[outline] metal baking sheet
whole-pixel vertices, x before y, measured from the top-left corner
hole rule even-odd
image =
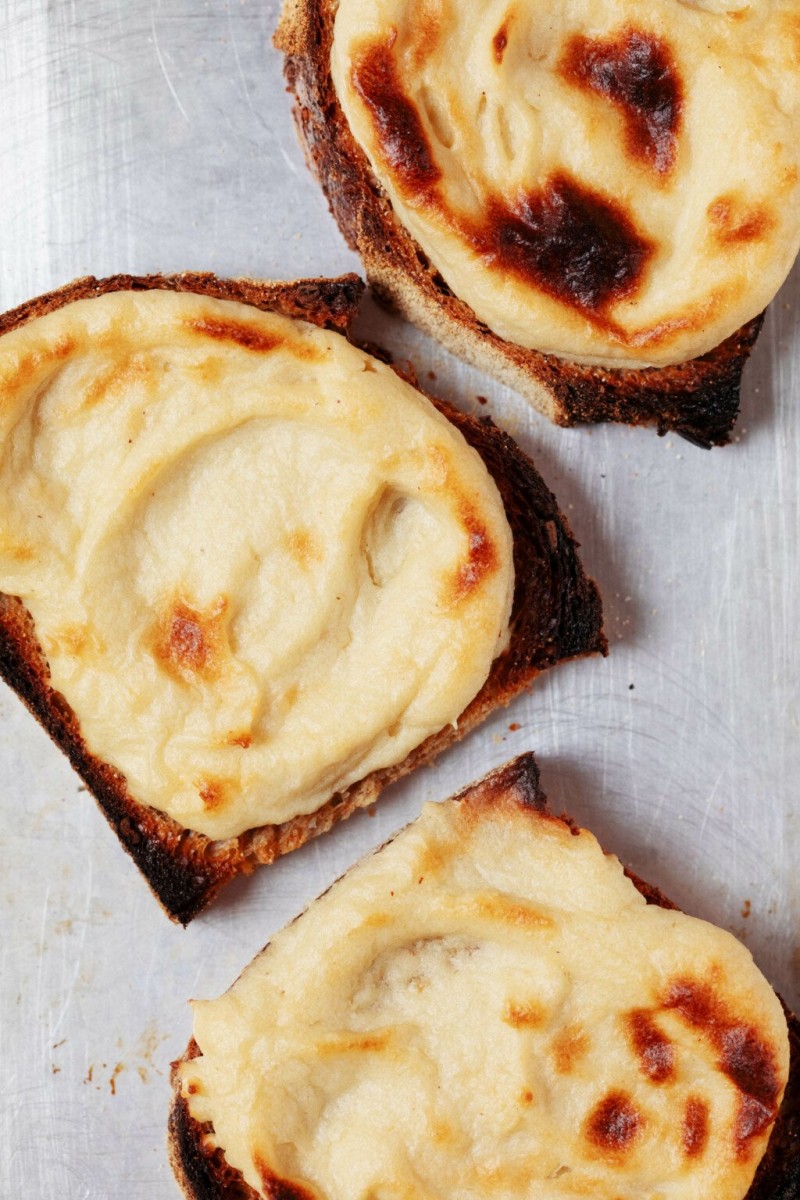
[[[416,814],[423,800],[440,798],[525,748],[537,751],[549,797],[590,826],[623,860],[686,908],[737,932],[790,1004],[800,1001],[800,803],[800,700],[799,433],[800,338],[796,311],[800,276],[796,271],[773,304],[746,378],[735,444],[709,453],[647,431],[602,427],[572,431],[552,429],[515,395],[455,361],[424,337],[367,304],[363,332],[415,363],[426,383],[469,409],[489,413],[530,452],[567,513],[604,596],[611,655],[559,668],[436,765],[388,792],[379,805],[270,869],[232,885],[213,909],[184,932],[165,919],[70,768],[10,691],[0,687],[0,1060],[4,1065],[0,1125],[0,1198],[176,1200],[165,1148],[169,1064],[190,1037],[189,997],[218,995],[273,933],[355,860]],[[278,57],[269,46],[279,4],[272,0],[4,0],[0,13],[0,304],[4,309],[82,274],[210,269],[221,273],[285,278],[357,269],[304,165],[293,131]]]

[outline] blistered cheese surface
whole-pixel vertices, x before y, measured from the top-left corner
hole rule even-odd
[[[312,1200],[487,1200],[557,1200],[590,1196],[595,1200],[742,1200],[765,1147],[788,1075],[788,1037],[781,1006],[744,947],[725,931],[678,913],[647,905],[614,858],[605,856],[592,835],[537,813],[510,793],[431,806],[392,843],[354,868],[267,947],[222,998],[194,1003],[194,1035],[201,1055],[181,1066],[182,1092],[196,1121],[213,1123],[213,1140],[259,1195]]]
[[[429,735],[456,720],[486,681],[493,660],[507,642],[513,579],[511,535],[497,490],[479,457],[425,397],[339,335],[232,302],[154,291],[119,293],[70,305],[4,336],[0,350],[0,591],[20,597],[32,615],[54,686],[74,709],[90,751],[124,773],[132,796],[216,840],[314,811],[339,790],[379,768],[400,762]]]
[[[334,30],[331,72],[347,121],[404,225],[454,292],[491,330],[513,343],[574,360],[620,366],[661,365],[688,360],[713,348],[766,306],[786,277],[800,245],[800,82],[800,0],[648,0],[576,0],[570,4],[525,0],[339,0]]]

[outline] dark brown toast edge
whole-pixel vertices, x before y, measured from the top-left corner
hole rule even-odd
[[[181,1093],[178,1071],[181,1063],[200,1055],[198,1044],[192,1038],[182,1058],[172,1065],[173,1094],[168,1126],[168,1147],[171,1166],[187,1200],[260,1200],[259,1195],[244,1180],[240,1172],[226,1162],[223,1150],[213,1145],[213,1125],[195,1122]],[[790,1037],[790,1071],[785,1095],[766,1151],[744,1200],[800,1200],[800,1020],[785,1008]],[[461,791],[454,799],[489,806],[500,797],[512,794],[519,804],[542,815],[553,816],[540,786],[539,773],[533,754],[527,752]],[[648,903],[669,909],[677,908],[658,888],[626,870],[627,875]],[[270,1190],[271,1200],[312,1200],[306,1192],[291,1182],[275,1179]],[[563,815],[556,819],[576,829],[571,817]],[[714,1200],[708,1196],[696,1200]]]
[[[78,720],[62,696],[50,687],[48,666],[30,616],[19,599],[0,593],[0,675],[19,695],[71,761],[169,917],[185,925],[209,903],[225,883],[298,847],[376,799],[384,787],[434,758],[529,685],[540,671],[564,659],[607,650],[598,589],[584,574],[577,555],[577,546],[554,498],[531,463],[510,438],[488,421],[472,418],[437,400],[436,405],[478,451],[500,489],[513,535],[516,578],[510,646],[494,663],[487,682],[459,719],[458,727],[449,726],[426,740],[399,764],[373,773],[334,796],[317,812],[249,831],[236,838],[214,842],[140,802],[129,793],[123,775],[95,757],[84,742]],[[238,301],[345,330],[355,317],[363,285],[357,276],[282,284],[219,279],[205,274],[167,277],[118,275],[105,280],[84,279],[33,301],[0,318],[0,334],[76,300],[120,290],[167,288]]]
[[[79,300],[96,298],[112,292],[162,290],[193,293],[216,299],[240,302],[262,310],[308,321],[319,326],[347,330],[355,319],[364,290],[364,282],[354,273],[335,278],[311,278],[285,282],[268,281],[243,278],[221,278],[210,272],[186,272],[169,275],[152,274],[144,276],[119,274],[99,279],[91,276],[79,278],[60,288],[44,294],[0,315],[0,336],[31,321]]]
[[[294,100],[294,116],[309,166],[321,184],[332,213],[349,246],[361,256],[369,282],[380,299],[444,344],[451,351],[519,392],[554,423],[564,426],[600,422],[656,426],[660,435],[672,431],[703,448],[729,443],[739,408],[742,372],[763,323],[763,314],[754,318],[709,353],[680,364],[657,368],[633,369],[584,366],[515,345],[492,333],[451,290],[397,218],[361,147],[355,142],[337,97],[329,69],[336,0],[285,0],[274,42],[285,57],[285,76]]]

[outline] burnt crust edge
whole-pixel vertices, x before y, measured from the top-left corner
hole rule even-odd
[[[186,1099],[182,1096],[178,1074],[181,1063],[201,1055],[199,1047],[192,1037],[182,1058],[172,1064],[171,1079],[173,1090],[168,1126],[168,1146],[170,1163],[187,1200],[260,1200],[259,1194],[246,1184],[240,1172],[226,1162],[222,1151],[213,1145],[213,1126],[200,1124],[191,1117]],[[789,1032],[790,1064],[786,1091],[766,1149],[751,1185],[743,1200],[800,1200],[800,1020],[783,1004]],[[521,807],[558,820],[577,833],[578,828],[569,815],[554,816],[540,785],[539,770],[532,752],[517,757],[456,794],[453,798],[456,803],[476,801],[490,806],[509,792]],[[680,911],[656,886],[645,881],[626,868],[624,872],[647,902],[669,910]],[[297,1189],[288,1181],[276,1180],[270,1200],[308,1200],[307,1194]]]
[[[137,801],[128,791],[123,775],[93,756],[83,740],[78,720],[63,697],[50,686],[47,661],[37,641],[33,621],[19,599],[0,593],[0,675],[16,692],[62,750],[94,796],[106,818],[170,918],[185,925],[207,906],[225,883],[300,846],[373,801],[392,782],[434,758],[464,736],[498,706],[505,705],[547,667],[570,657],[607,651],[599,592],[580,567],[575,540],[552,495],[532,464],[512,440],[488,420],[477,420],[441,401],[433,401],[483,458],[501,493],[513,535],[516,579],[510,647],[494,663],[484,687],[461,715],[456,730],[451,725],[428,738],[401,763],[375,772],[335,795],[317,811],[277,825],[267,825],[219,843],[181,826],[174,819]],[[344,329],[355,318],[363,284],[354,274],[338,280],[309,280],[286,284],[220,279],[210,274],[186,274],[166,277],[117,275],[100,281],[91,276],[33,300],[0,318],[0,335],[72,302],[120,290],[164,288],[235,300],[271,310]]]
[[[201,1125],[191,1117],[186,1099],[181,1095],[177,1075],[178,1062],[172,1065],[171,1080],[173,1087],[173,1097],[168,1120],[168,1155],[170,1164],[179,1186],[189,1200],[260,1200],[259,1196],[244,1180],[240,1172],[227,1164],[222,1151],[210,1144],[209,1136],[213,1131],[210,1125]],[[185,1060],[196,1057],[200,1052],[193,1038],[184,1056]],[[285,1200],[292,1200],[290,1192],[285,1195]],[[284,1200],[283,1196],[274,1200]]]
[[[274,43],[284,55],[284,70],[289,92],[293,94],[295,122],[309,167],[320,182],[332,213],[348,245],[361,256],[369,281],[379,299],[446,345],[449,350],[515,388],[554,423],[564,426],[601,422],[654,425],[660,435],[671,431],[702,448],[729,443],[739,409],[742,372],[763,324],[764,314],[758,315],[708,353],[686,362],[661,368],[603,368],[582,365],[515,345],[492,333],[466,303],[457,298],[397,217],[367,158],[350,131],[331,78],[330,61],[335,5],[331,0],[285,0]]]
[[[210,272],[186,272],[167,275],[139,275],[121,274],[100,278],[85,276],[24,303],[0,315],[0,336],[76,301],[96,298],[113,292],[162,290],[193,293],[216,299],[237,301],[259,309],[325,326],[346,330],[356,318],[365,287],[360,277],[353,273],[334,278],[311,278],[285,282],[265,281],[246,278],[221,278]]]

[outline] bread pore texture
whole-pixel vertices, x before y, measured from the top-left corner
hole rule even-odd
[[[425,807],[420,817],[379,852],[356,866],[265,949],[220,1000],[195,1002],[192,1054],[177,1065],[172,1151],[179,1177],[192,1200],[239,1195],[345,1200],[368,1196],[437,1196],[463,1200],[497,1194],[507,1198],[626,1200],[668,1195],[675,1200],[744,1200],[764,1156],[789,1077],[790,1047],[783,1007],[743,946],[727,932],[648,899],[590,833],[549,814],[530,757],[522,757],[451,801]],[[223,1160],[250,1192],[209,1191],[184,1152],[191,1129],[208,1165]]]
[[[496,481],[463,432],[417,389],[336,331],[231,297],[158,287],[117,289],[73,300],[7,331],[0,341],[0,485],[7,500],[0,515],[0,591],[7,597],[5,635],[27,665],[19,614],[25,612],[47,677],[47,695],[68,708],[88,759],[114,772],[131,798],[208,848],[215,863],[255,830],[300,827],[363,780],[396,770],[431,739],[457,727],[499,661],[511,651],[516,578],[514,537]],[[527,563],[528,582],[542,582],[541,563]],[[6,675],[19,690],[19,673],[10,662]]]
[[[284,51],[300,131],[341,227],[364,260],[369,278],[381,295],[453,350],[509,382],[556,422],[615,420],[672,428],[703,445],[726,440],[737,409],[741,372],[764,310],[792,268],[800,243],[800,93],[796,74],[797,0],[730,6],[662,0],[643,6],[628,0],[585,0],[568,6],[504,0],[286,0],[276,43]]]

